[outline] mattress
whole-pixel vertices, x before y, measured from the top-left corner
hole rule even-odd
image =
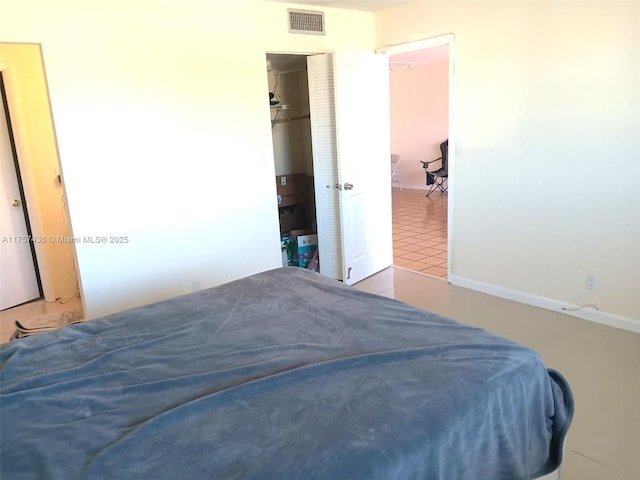
[[[560,373],[547,369],[536,352],[493,334],[384,297],[365,293],[302,268],[281,268],[205,290],[5,344],[1,349],[0,435],[2,444],[0,477],[10,479],[208,478],[213,479],[418,479],[513,480],[534,478],[555,470],[562,460],[562,445],[574,411],[571,390]]]

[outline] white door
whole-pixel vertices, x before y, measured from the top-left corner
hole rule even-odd
[[[5,111],[5,99],[0,95],[1,102],[0,119],[0,220],[0,311],[40,297],[30,242],[28,236],[24,212],[16,172]]]
[[[321,272],[351,285],[391,265],[392,260],[391,205],[390,174],[388,166],[390,150],[389,89],[388,57],[377,54],[336,52],[337,53],[308,57],[309,86],[319,251]]]

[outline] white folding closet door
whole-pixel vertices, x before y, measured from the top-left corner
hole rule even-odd
[[[386,56],[364,53],[338,53],[308,57],[312,136],[321,272],[326,275],[343,280],[346,284],[352,284],[389,266],[392,262],[391,217],[391,198],[388,160],[390,153],[389,81],[388,60]]]
[[[307,57],[313,164],[317,226],[321,273],[332,278],[342,280],[343,263],[342,258],[341,227],[339,202],[338,177],[336,145],[336,129],[333,60],[331,55],[318,55]]]

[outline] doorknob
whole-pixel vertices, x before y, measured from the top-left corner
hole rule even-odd
[[[347,183],[345,183],[344,186],[344,190],[350,190],[354,188],[353,184]]]
[[[17,199],[14,199],[11,204],[14,207],[18,207],[22,205],[21,201]]]

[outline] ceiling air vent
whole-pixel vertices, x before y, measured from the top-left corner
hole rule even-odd
[[[289,33],[320,35],[325,35],[324,13],[315,11],[288,9],[289,25]]]

